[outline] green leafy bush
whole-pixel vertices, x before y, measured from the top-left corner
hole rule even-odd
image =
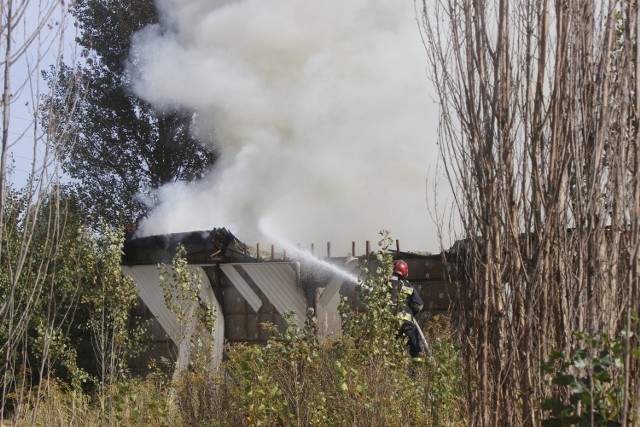
[[[30,217],[29,205],[19,193],[11,191],[5,210],[6,225],[2,230],[2,255],[0,259],[0,333],[0,375],[2,379],[0,424],[4,417],[23,417],[22,410],[39,411],[38,405],[30,403],[46,397],[43,393],[54,393],[58,397],[66,393],[68,386],[75,395],[97,391],[128,376],[127,359],[139,350],[139,335],[130,329],[130,309],[137,301],[134,282],[121,274],[120,263],[124,238],[123,231],[89,222],[77,207],[74,195],[61,189],[45,196]],[[37,399],[33,393],[40,393]],[[75,396],[68,401],[75,402]]]
[[[340,308],[343,322],[342,336],[319,341],[316,321],[311,311],[303,329],[290,312],[284,315],[287,327],[281,332],[273,325],[265,325],[271,337],[265,346],[244,344],[234,345],[226,349],[226,359],[217,371],[210,368],[205,359],[196,358],[178,375],[171,377],[157,373],[141,379],[119,374],[98,390],[84,391],[61,382],[53,383],[36,398],[32,399],[18,424],[29,424],[28,413],[33,414],[34,425],[61,426],[72,425],[95,426],[113,425],[128,426],[367,426],[450,426],[466,424],[466,411],[462,403],[463,378],[458,344],[446,317],[436,317],[430,322],[427,336],[431,344],[432,356],[423,364],[413,364],[402,340],[397,337],[397,319],[389,288],[388,278],[391,271],[391,255],[383,250],[365,270],[359,309],[353,310],[350,304],[343,303]],[[183,260],[184,254],[179,252],[172,271],[164,270],[166,289],[175,298],[169,301],[179,315],[185,304],[197,297],[198,286]],[[202,307],[204,311],[196,317],[203,330],[210,329],[215,313]]]
[[[432,337],[432,358],[426,364],[414,365],[409,357],[403,341],[397,337],[398,322],[389,287],[392,259],[385,246],[389,241],[387,235],[383,233],[382,249],[373,263],[366,267],[360,302],[360,310],[353,311],[348,303],[341,306],[343,333],[339,338],[320,342],[317,338],[316,322],[312,314],[301,331],[292,315],[285,316],[288,326],[284,333],[273,332],[272,337],[266,346],[237,345],[229,349],[225,368],[230,380],[227,388],[233,414],[244,425],[378,426],[419,425],[463,425],[465,417],[464,406],[460,404],[462,397],[462,377],[458,347],[445,319],[439,319],[439,327],[432,330],[438,337]]]
[[[587,425],[614,426],[633,424],[632,420],[625,420],[623,414],[626,364],[625,359],[627,338],[634,338],[635,334],[629,330],[613,338],[605,334],[594,336],[581,332],[573,334],[580,345],[568,354],[557,350],[552,352],[549,359],[542,367],[550,379],[552,394],[541,401],[541,408],[549,414],[542,422],[543,426]],[[640,352],[637,343],[630,353],[637,360]]]

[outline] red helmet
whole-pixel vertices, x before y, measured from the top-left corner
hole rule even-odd
[[[393,270],[394,274],[398,274],[404,278],[406,278],[408,274],[408,266],[406,262],[402,260],[397,260],[393,262]]]

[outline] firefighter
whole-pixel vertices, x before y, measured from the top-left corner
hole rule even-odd
[[[393,262],[393,275],[391,276],[392,292],[393,300],[398,304],[398,315],[400,326],[398,335],[407,339],[409,347],[409,354],[414,362],[422,362],[421,352],[422,353],[420,333],[416,322],[414,322],[414,318],[423,308],[423,302],[417,291],[410,285],[406,279],[408,274],[408,264],[403,260],[397,260]]]

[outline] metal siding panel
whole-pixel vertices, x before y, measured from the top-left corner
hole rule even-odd
[[[205,271],[200,267],[195,267],[189,266],[190,270],[193,271],[199,270],[202,278],[202,284],[200,294],[201,298],[210,302],[215,310],[215,318],[214,329],[212,333],[214,341],[214,360],[215,366],[219,366],[222,361],[223,356],[224,338],[225,327],[224,329],[225,320],[222,308],[214,293],[209,279]]]
[[[341,287],[344,282],[344,280],[338,277],[333,277],[324,289],[323,287],[321,293],[318,303],[323,306],[326,306],[328,302],[332,300],[334,295],[339,291]]]
[[[326,284],[325,288],[321,288],[320,293],[319,304],[326,306],[329,302],[334,300],[335,294],[340,291],[341,287],[344,285],[350,286],[355,289],[356,284],[339,276],[335,276]],[[344,265],[346,266],[340,267],[346,272],[358,276],[360,270],[360,266],[357,263],[351,262]]]
[[[121,270],[126,275],[134,279],[140,296],[151,312],[156,318],[171,340],[179,346],[178,338],[180,334],[180,329],[175,316],[166,306],[164,299],[164,295],[159,283],[159,274],[157,265],[144,265],[142,266],[122,266]]]
[[[338,308],[341,297],[339,292],[344,284],[355,287],[356,286],[340,277],[334,276],[325,287],[321,288],[320,295],[317,306],[317,317],[320,334],[325,337],[336,335],[341,333],[341,318]],[[356,275],[360,267],[355,263],[351,263],[344,266],[345,270],[352,274]]]
[[[340,297],[340,293],[335,291],[325,305],[318,305],[317,321],[320,335],[324,337],[341,335],[341,317],[338,308]]]
[[[280,314],[284,314],[287,311],[293,311],[297,316],[298,322],[301,327],[303,326],[306,318],[306,299],[301,290],[297,288],[295,273],[290,264],[286,263],[262,263],[258,264],[235,264],[244,269],[251,278],[275,307]]]
[[[320,335],[326,337],[341,333],[341,320],[338,308],[340,297],[339,291],[344,281],[341,277],[333,277],[324,289],[323,287],[317,306],[317,318]]]
[[[122,266],[121,271],[126,275],[134,279],[140,297],[175,344],[180,346],[180,328],[174,313],[166,307],[163,290],[160,285],[158,269],[156,265],[142,265],[140,266]],[[210,302],[216,311],[216,319],[213,333],[215,354],[215,359],[218,363],[222,361],[222,353],[224,342],[224,316],[221,307],[214,294],[208,277],[202,268],[197,266],[189,266],[190,271],[200,273],[201,285],[200,297]]]
[[[248,283],[244,280],[236,269],[235,269],[233,264],[221,264],[220,266],[223,272],[229,279],[253,309],[256,313],[261,308],[262,302],[259,296],[253,291]]]

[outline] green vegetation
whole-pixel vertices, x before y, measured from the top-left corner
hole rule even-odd
[[[180,375],[187,367],[187,360],[193,369],[206,371],[215,365],[214,355],[215,351],[213,339],[211,335],[215,326],[216,312],[210,301],[202,297],[202,285],[200,275],[190,270],[186,259],[186,251],[183,246],[179,244],[171,269],[162,263],[159,267],[160,275],[160,285],[163,289],[165,305],[173,312],[178,323],[178,337],[173,337],[182,343],[179,349],[178,360],[174,375]]]
[[[42,398],[52,393],[65,401],[73,396],[85,397],[85,392],[94,395],[105,414],[110,412],[109,389],[127,375],[127,360],[141,349],[142,329],[130,327],[130,309],[138,302],[134,283],[122,275],[120,268],[123,233],[105,226],[86,223],[71,195],[57,187],[40,205],[32,225],[25,221],[28,200],[18,192],[11,191],[5,209],[6,226],[2,230],[2,266],[0,276],[0,361],[2,417],[12,413],[24,414],[25,408],[33,406],[35,412]],[[25,235],[30,235],[29,243],[25,243]]]
[[[96,234],[75,209],[72,196],[59,193],[42,204],[43,214],[52,206],[64,206],[63,226],[55,236],[56,255],[49,264],[38,260],[46,255],[51,233],[32,233],[41,250],[30,253],[18,286],[11,286],[6,272],[2,279],[3,300],[14,299],[16,309],[24,313],[24,330],[18,335],[10,317],[5,315],[0,333],[6,344],[2,347],[3,369],[3,419],[17,425],[54,426],[147,426],[232,426],[252,425],[331,426],[408,425],[447,426],[468,425],[470,418],[468,397],[478,376],[468,369],[475,361],[464,356],[461,335],[446,315],[434,316],[425,327],[432,351],[423,364],[413,364],[397,334],[397,321],[387,281],[391,271],[391,255],[387,252],[388,238],[383,232],[382,249],[372,263],[364,268],[359,309],[341,303],[342,335],[320,341],[312,311],[302,329],[291,313],[284,315],[288,326],[282,331],[267,323],[271,337],[265,346],[242,344],[225,347],[225,361],[213,368],[214,345],[207,333],[212,330],[218,313],[202,298],[201,282],[186,263],[184,247],[179,249],[171,267],[160,265],[159,271],[167,305],[179,319],[181,337],[190,354],[189,363],[177,366],[172,375],[157,368],[138,378],[127,369],[129,359],[141,349],[144,324],[131,331],[130,308],[137,302],[133,282],[122,275],[119,264],[123,234],[103,225]],[[541,423],[546,426],[583,425],[624,425],[623,413],[635,414],[633,383],[625,381],[640,355],[637,339],[637,316],[633,316],[624,332],[616,335],[576,333],[572,338],[580,345],[551,353],[538,386],[546,393],[536,409],[542,414]],[[11,192],[12,202],[5,217],[19,216],[20,196]],[[12,228],[5,228],[5,254],[20,241],[12,238]],[[34,288],[40,297],[29,300]]]
[[[318,341],[312,316],[302,331],[292,323],[263,347],[240,345],[224,349],[228,359],[215,371],[205,364],[210,348],[195,335],[188,345],[197,348],[192,363],[172,376],[157,371],[138,379],[127,370],[129,358],[139,352],[143,326],[131,331],[130,307],[137,302],[133,285],[119,270],[122,232],[110,226],[137,221],[148,213],[155,187],[177,180],[192,181],[201,178],[216,156],[193,139],[189,131],[195,112],[172,109],[158,112],[126,90],[130,35],[159,19],[152,1],[81,0],[72,2],[3,1],[1,52],[4,58],[3,125],[0,165],[0,424],[49,426],[329,425],[639,425],[640,416],[640,347],[637,339],[640,283],[640,142],[637,47],[640,21],[637,1],[578,2],[495,2],[446,0],[422,3],[423,38],[441,115],[437,131],[439,156],[455,197],[448,236],[461,236],[452,251],[460,257],[459,304],[454,323],[439,317],[426,325],[433,356],[424,365],[412,366],[395,335],[386,286],[390,260],[384,249],[367,279],[360,312],[343,307],[343,335],[331,341]],[[45,72],[51,93],[42,93],[34,77],[62,24],[50,12],[66,14],[70,3],[83,53],[78,62]],[[11,186],[10,148],[27,140],[32,134],[34,155],[26,187],[16,192]],[[177,258],[171,278],[181,300],[198,297],[183,259]],[[23,128],[13,118],[26,90],[32,123]],[[71,190],[58,185],[57,165],[75,180]],[[14,73],[31,54],[30,44],[37,52],[24,79]],[[203,332],[215,318],[208,307],[196,317]],[[433,209],[443,238],[446,215]],[[30,31],[20,24],[26,15],[33,20]],[[23,13],[38,2],[39,16]]]
[[[234,386],[231,390],[232,413],[249,425],[329,425],[333,426],[408,425],[452,425],[463,424],[464,418],[463,406],[455,403],[461,401],[461,370],[452,368],[459,367],[458,353],[448,343],[448,333],[438,337],[438,345],[434,346],[434,359],[423,365],[413,365],[401,341],[397,339],[397,320],[386,278],[390,276],[390,256],[380,253],[378,257],[379,266],[364,283],[371,290],[362,292],[363,310],[354,312],[342,306],[343,334],[339,339],[322,342],[317,341],[316,325],[313,319],[308,321],[303,331],[298,331],[294,321],[290,321],[287,331],[274,337],[266,347],[238,346],[229,350],[230,358],[226,368]]]
[[[542,409],[548,411],[549,415],[542,423],[543,426],[588,425],[621,426],[620,417],[625,411],[625,396],[629,394],[625,380],[625,371],[630,368],[629,363],[625,358],[625,345],[626,335],[637,337],[637,326],[635,331],[624,331],[617,337],[611,337],[606,334],[594,337],[584,333],[574,333],[581,345],[567,354],[561,351],[552,352],[549,360],[543,367],[545,372],[550,375],[552,394],[542,401]],[[640,347],[635,347],[630,354],[633,359],[640,360]],[[637,325],[637,315],[633,321]],[[640,420],[631,420],[636,423]]]
[[[413,365],[402,343],[396,336],[396,319],[387,282],[391,268],[391,257],[383,251],[378,254],[375,271],[370,271],[364,283],[370,290],[362,292],[362,306],[355,312],[345,303],[341,308],[344,330],[340,338],[318,341],[316,321],[311,315],[301,331],[291,313],[285,316],[288,326],[285,331],[277,331],[274,325],[265,325],[273,336],[265,346],[235,345],[226,349],[226,359],[218,370],[211,369],[206,357],[196,357],[212,351],[211,343],[192,338],[190,344],[195,351],[187,368],[172,376],[157,371],[142,378],[132,378],[123,364],[129,355],[124,349],[136,348],[134,336],[121,334],[122,314],[114,309],[115,301],[106,302],[102,298],[119,276],[121,288],[127,289],[129,282],[119,275],[108,254],[119,254],[119,242],[111,233],[104,237],[86,236],[96,245],[84,245],[88,252],[85,262],[74,263],[95,272],[96,248],[110,242],[103,250],[101,268],[113,273],[96,282],[82,282],[96,292],[93,298],[79,298],[78,305],[89,305],[89,319],[104,319],[103,323],[88,322],[92,335],[105,339],[108,359],[99,351],[92,358],[102,366],[114,367],[113,371],[88,373],[76,371],[65,379],[52,375],[26,388],[20,412],[12,419],[19,425],[63,426],[70,425],[176,426],[271,425],[349,426],[368,425],[465,425],[465,411],[462,398],[462,376],[460,355],[448,322],[443,318],[434,319],[430,329],[433,357],[421,365]],[[200,282],[189,272],[182,248],[177,254],[171,269],[161,265],[164,287],[172,302],[168,305],[180,315],[188,301],[198,300]],[[210,330],[216,314],[211,308],[202,308],[202,313],[192,317],[196,331]],[[65,341],[74,361],[79,359],[73,336]],[[101,386],[96,388],[76,386],[86,382]],[[120,299],[129,299],[129,294],[123,291]]]

